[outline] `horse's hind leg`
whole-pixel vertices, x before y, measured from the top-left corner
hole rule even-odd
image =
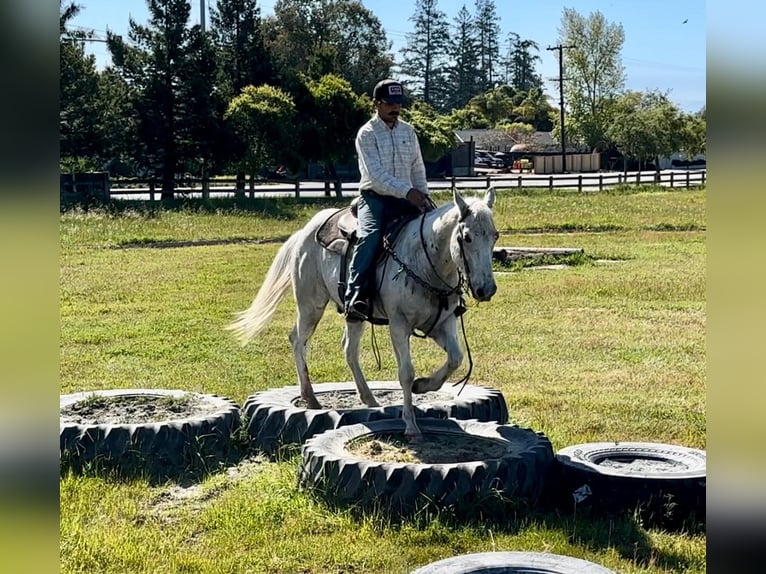
[[[301,398],[307,402],[310,409],[318,409],[322,408],[315,396],[309,375],[307,363],[307,347],[309,339],[313,334],[324,312],[327,301],[313,300],[309,298],[298,303],[298,307],[296,323],[289,336],[294,356],[300,386]]]
[[[457,334],[457,322],[456,317],[452,316],[435,327],[429,335],[447,354],[446,362],[438,368],[430,377],[420,377],[416,379],[413,384],[413,393],[423,393],[440,389],[443,384],[452,373],[455,372],[462,362],[463,358],[463,353],[460,347]]]
[[[362,402],[369,407],[375,407],[379,406],[367,383],[359,363],[359,347],[361,339],[365,326],[364,322],[355,322],[347,322],[342,341],[345,357],[353,376],[359,397]]]

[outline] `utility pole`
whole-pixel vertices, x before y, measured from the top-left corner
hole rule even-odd
[[[203,34],[206,30],[205,13],[206,15],[205,4],[205,0],[200,0],[200,24]]]
[[[576,46],[568,45],[560,45],[546,48],[549,51],[557,50],[559,59],[559,75],[560,109],[561,138],[562,152],[562,172],[566,174],[566,143],[564,118],[565,114],[564,105],[564,88],[563,84],[564,80],[563,71],[563,50],[573,48]]]

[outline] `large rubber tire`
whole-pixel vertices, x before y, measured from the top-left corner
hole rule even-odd
[[[599,442],[568,446],[558,451],[556,455],[559,482],[565,496],[571,503],[607,510],[631,510],[641,506],[656,512],[668,512],[671,508],[677,513],[693,513],[696,518],[704,518],[706,489],[706,451],[668,444],[640,442]]]
[[[506,551],[504,552],[489,552],[461,555],[437,561],[414,570],[409,574],[563,574],[615,574],[613,571],[591,562],[582,559],[566,556],[547,553]]]
[[[346,449],[350,441],[377,435],[403,435],[405,427],[403,419],[387,419],[337,428],[309,438],[302,450],[302,464],[298,481],[303,487],[312,489],[329,502],[343,506],[376,507],[396,515],[405,515],[424,506],[458,509],[479,509],[482,501],[508,500],[533,504],[541,494],[554,461],[554,454],[549,440],[542,434],[515,426],[469,420],[423,418],[417,422],[427,442],[429,434],[471,435],[479,439],[488,439],[505,447],[500,457],[467,462],[435,464],[392,462],[359,459]]]
[[[258,392],[247,398],[242,406],[252,447],[272,456],[283,446],[300,446],[309,438],[327,430],[358,423],[401,417],[401,404],[371,408],[362,406],[350,409],[309,409],[296,406],[300,399],[300,386],[289,386]],[[476,385],[454,386],[446,383],[438,392],[413,396],[417,417],[473,419],[504,424],[508,419],[507,405],[501,391]],[[342,392],[356,395],[356,388],[353,382],[315,384],[313,388],[319,402],[323,403],[322,394]],[[402,391],[398,381],[372,381],[367,383],[372,391]],[[445,394],[449,396],[448,400],[435,400]]]
[[[78,424],[60,416],[60,455],[67,468],[77,471],[90,466],[100,469],[109,469],[125,474],[141,474],[158,479],[175,477],[180,473],[209,468],[211,464],[229,459],[236,451],[231,438],[241,427],[241,413],[237,404],[226,398],[215,395],[163,389],[119,389],[83,392],[60,396],[60,410],[89,399],[95,395],[109,398],[144,396],[161,398],[193,395],[202,405],[199,415],[175,420],[129,424]]]

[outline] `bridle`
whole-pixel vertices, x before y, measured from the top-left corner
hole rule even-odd
[[[403,272],[427,291],[437,296],[439,300],[439,310],[429,328],[420,335],[413,331],[413,335],[419,338],[426,338],[437,324],[442,312],[449,308],[449,297],[455,294],[459,295],[459,301],[454,313],[460,317],[461,327],[468,357],[469,365],[467,374],[452,386],[463,385],[458,393],[462,392],[470,377],[473,367],[473,362],[465,331],[463,316],[466,309],[464,296],[466,283],[472,294],[473,288],[470,282],[470,271],[465,253],[463,223],[465,216],[461,215],[458,224],[457,240],[465,276],[457,265],[458,279],[457,284],[451,287],[447,281],[440,276],[429,254],[424,235],[424,224],[428,211],[421,215],[419,230],[422,249],[433,273],[448,289],[436,287],[421,277],[398,257],[387,236],[383,241],[383,248],[390,257],[400,265],[399,269],[394,277]]]

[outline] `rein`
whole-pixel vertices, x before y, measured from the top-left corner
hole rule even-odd
[[[398,257],[387,236],[383,241],[383,247],[390,257],[400,265],[399,272],[403,271],[419,285],[429,292],[438,296],[439,300],[439,311],[429,329],[421,335],[413,331],[413,335],[419,338],[426,338],[436,325],[441,315],[441,311],[448,309],[448,297],[456,293],[461,297],[455,312],[460,318],[462,332],[469,364],[467,374],[452,386],[463,385],[457,394],[460,394],[469,380],[473,369],[473,361],[466,334],[463,316],[466,308],[463,296],[465,282],[471,289],[469,266],[465,256],[462,233],[458,233],[457,239],[460,249],[460,254],[466,274],[465,278],[458,268],[458,282],[454,287],[450,287],[448,282],[440,276],[429,254],[424,235],[424,227],[426,212],[421,217],[419,230],[420,234],[421,245],[431,268],[436,276],[449,289],[441,289],[430,284],[419,276]]]

